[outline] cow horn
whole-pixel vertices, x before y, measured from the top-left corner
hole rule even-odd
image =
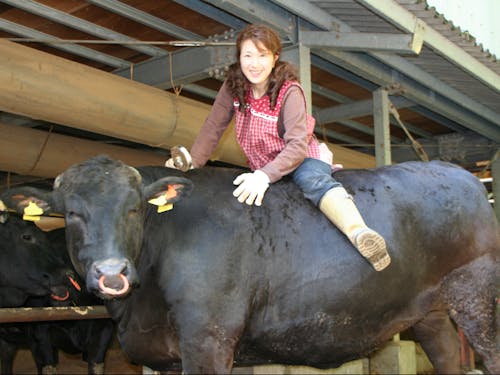
[[[53,185],[53,188],[56,189],[60,187],[62,180],[63,176],[64,175],[60,174],[55,178]]]
[[[6,222],[8,218],[8,209],[6,205],[4,204],[2,200],[0,200],[0,223],[2,223],[2,224]]]
[[[142,177],[138,170],[135,168],[131,166],[127,165],[127,166],[132,172],[136,177],[139,184],[140,183],[142,182]]]

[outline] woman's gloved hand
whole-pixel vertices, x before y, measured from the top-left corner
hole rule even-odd
[[[240,203],[244,202],[249,205],[255,204],[257,206],[261,206],[264,195],[269,186],[270,181],[268,176],[264,172],[257,170],[252,173],[245,173],[238,176],[232,183],[239,186],[233,192],[233,196],[237,197]]]

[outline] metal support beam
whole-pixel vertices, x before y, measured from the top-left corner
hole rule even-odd
[[[318,111],[316,115],[321,123],[330,123],[338,121],[351,119],[373,114],[373,101],[369,99],[335,106]],[[413,102],[408,100],[403,97],[394,97],[392,100],[393,105],[397,108],[405,108],[413,106]]]
[[[318,56],[313,54],[311,57],[312,64],[317,67],[331,74],[342,78],[371,92],[377,89],[378,86],[367,80],[361,78],[360,76],[346,70],[340,66]],[[463,132],[465,128],[445,117],[422,106],[415,103],[415,106],[411,109],[417,113],[457,132]],[[419,128],[410,126],[409,128],[413,133],[425,138],[431,138],[431,134],[420,129]],[[332,98],[331,99],[342,103],[346,102],[345,100]],[[321,91],[326,91],[323,87]],[[318,92],[321,95],[325,95]],[[348,100],[349,102],[353,100]]]
[[[160,88],[165,89],[171,88],[172,84],[177,85],[190,83],[210,77],[221,78],[225,70],[234,60],[234,48],[227,46],[206,46],[204,47],[184,48],[173,53],[168,57],[159,57],[150,59],[134,65],[133,70],[129,69],[121,69],[114,71],[115,74],[123,77],[130,78],[133,73],[133,80]]]
[[[300,81],[305,93],[308,112],[312,114],[312,97],[311,68],[310,49],[307,47],[299,44],[291,48],[285,49],[282,54],[282,59],[287,61],[293,64],[298,68]]]
[[[403,34],[373,33],[360,33],[352,32],[346,33],[330,31],[299,31],[299,42],[311,48],[332,48],[350,51],[375,52],[380,52],[399,53],[416,55],[420,53],[422,43],[418,44],[413,43],[414,38],[413,35]]]
[[[250,23],[256,23],[265,24],[273,28],[283,36],[291,36],[296,35],[296,28],[295,17],[292,17],[290,13],[279,6],[269,2],[248,0],[205,0],[205,2],[245,20]]]
[[[390,137],[390,133],[389,118],[390,114],[389,109],[389,98],[387,90],[383,89],[379,89],[373,92],[373,112],[375,135],[375,151],[376,165],[377,167],[392,164],[391,158]]]
[[[173,0],[177,3],[196,12],[232,28],[235,30],[240,30],[244,28],[248,24],[238,18],[228,14],[220,9],[213,6],[200,1],[201,0]]]
[[[50,47],[63,51],[80,56],[90,60],[96,61],[115,68],[129,67],[132,64],[126,60],[109,55],[83,46],[72,44],[63,44],[53,43]],[[53,36],[4,19],[0,19],[0,29],[13,34],[24,37],[43,40],[50,40],[54,42],[62,40]]]
[[[136,40],[125,35],[100,26],[56,9],[31,0],[25,0],[21,1],[15,0],[1,0],[1,2],[8,4],[16,8],[22,9],[33,14],[52,20],[56,23],[63,24],[70,27],[101,38],[109,40],[136,41]],[[151,56],[163,55],[168,54],[168,51],[157,47],[137,44],[138,45],[127,45],[127,47]]]
[[[495,157],[491,165],[491,172],[493,180],[492,181],[492,190],[494,202],[494,208],[497,219],[500,221],[500,158]],[[498,152],[494,155],[497,156]]]
[[[466,103],[471,101],[462,94],[457,95],[464,101],[456,102],[451,101],[449,96],[443,96],[436,93],[421,85],[417,84],[409,77],[401,74],[396,81],[405,89],[405,97],[416,103],[420,103],[429,109],[443,115],[459,124],[495,141],[500,141],[500,130],[497,125],[499,120],[497,114],[492,114],[492,123],[486,118],[488,114],[493,112],[478,103],[474,103],[475,107],[483,109],[483,112],[474,112],[465,110]],[[344,66],[353,72],[370,79],[374,82],[381,86],[385,86],[394,82],[394,70],[390,69],[383,65],[375,59],[365,54],[351,53],[331,49],[327,51],[316,51],[314,52],[326,59],[339,65]],[[453,89],[448,88],[452,93]],[[438,80],[434,76],[434,81]]]
[[[111,11],[112,12],[128,18],[136,22],[140,23],[157,30],[180,39],[189,40],[204,40],[199,35],[159,18],[117,0],[86,0],[86,1],[95,5]]]

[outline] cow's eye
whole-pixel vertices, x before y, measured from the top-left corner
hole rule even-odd
[[[24,241],[29,242],[33,242],[33,237],[29,234],[25,233],[21,235],[21,239]]]
[[[75,219],[79,216],[78,215],[76,212],[72,211],[68,211],[66,214],[66,218],[70,220]]]

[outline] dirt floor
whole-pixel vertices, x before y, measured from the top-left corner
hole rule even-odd
[[[131,365],[124,353],[118,347],[113,347],[108,351],[105,363],[105,374],[121,374],[125,375],[130,374],[142,374],[142,366]],[[57,373],[60,374],[70,375],[77,374],[87,374],[87,364],[81,359],[81,355],[70,355],[60,352],[59,357],[60,362],[57,368]],[[28,350],[20,350],[16,356],[14,366],[14,374],[37,374],[36,366]]]

